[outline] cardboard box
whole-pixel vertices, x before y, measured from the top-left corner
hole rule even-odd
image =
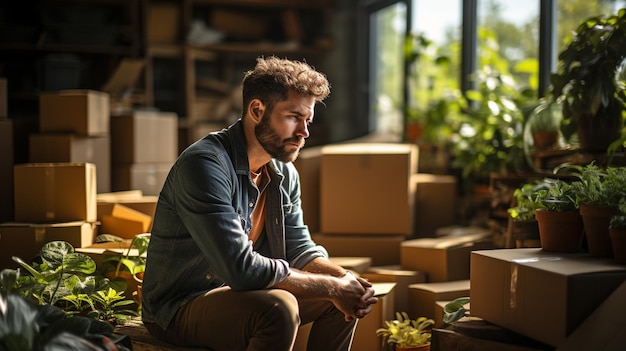
[[[407,240],[402,242],[400,258],[402,268],[410,270],[422,271],[426,273],[428,278],[428,282],[440,282],[469,279],[470,275],[470,253],[474,250],[488,249],[493,247],[490,231],[486,230],[484,232],[460,236],[453,236],[437,238],[423,238]]]
[[[367,279],[372,282],[392,282],[396,284],[396,287],[394,291],[394,304],[396,311],[408,311],[408,289],[409,285],[419,283],[426,283],[426,274],[418,271],[404,270],[398,265],[396,266],[380,266],[370,267],[367,272],[361,275],[362,277]]]
[[[299,173],[301,189],[301,206],[303,211],[304,223],[308,226],[311,233],[318,233],[320,229],[320,178],[321,156],[321,147],[313,147],[309,148],[304,148],[300,153],[294,164]]]
[[[110,140],[109,136],[91,137],[83,137],[72,134],[54,133],[38,134],[31,134],[29,138],[29,160],[34,163],[57,162],[92,163],[96,165],[97,193],[109,192],[111,185],[111,175]]]
[[[453,281],[432,283],[419,283],[409,285],[408,294],[408,312],[412,319],[422,316],[434,319],[438,318],[434,315],[438,309],[436,305],[437,301],[452,300],[461,297],[470,296],[470,280]],[[437,319],[441,320],[442,316]]]
[[[492,324],[488,324],[481,320],[471,319],[473,320],[464,320],[456,322],[454,327],[449,329],[433,328],[431,343],[431,351],[448,351],[452,350],[459,351],[542,351],[552,350],[544,345],[538,343],[531,340],[522,339],[519,335],[511,333]]]
[[[626,320],[623,316],[623,312],[622,308],[626,299],[626,282],[624,282],[585,319],[558,347],[557,351],[599,350],[610,351],[619,351],[624,350],[626,337]]]
[[[337,235],[313,234],[312,239],[318,244],[325,247],[331,256],[352,256],[371,257],[373,266],[392,265],[396,265],[400,263],[400,245],[405,240],[404,236],[376,235]]]
[[[180,11],[180,5],[176,3],[151,2],[148,7],[147,24],[147,38],[148,42],[158,44],[174,44],[179,42],[180,36],[180,20],[181,16]]]
[[[112,163],[116,165],[122,164],[145,163],[168,163],[173,164],[178,155],[178,119],[175,113],[148,111],[136,111],[130,115],[111,116],[111,153]]]
[[[334,257],[332,256],[328,259],[332,262],[346,269],[356,273],[361,274],[367,271],[371,266],[372,261],[370,257]]]
[[[8,119],[0,119],[0,150],[3,150],[0,153],[0,198],[3,198],[0,202],[0,222],[8,222],[14,220],[14,173],[13,169],[14,165],[13,125],[12,120]]]
[[[150,231],[152,222],[152,216],[143,213],[126,206],[119,204],[114,204],[110,214],[98,216],[101,218],[100,234],[111,234],[126,239],[131,239],[138,234],[148,233]]]
[[[34,257],[38,255],[41,248],[45,243],[58,240],[66,241],[71,244],[74,248],[91,245],[96,235],[96,224],[82,221],[70,222],[48,224],[16,223],[6,223],[0,224],[0,270],[6,268],[15,269],[19,265],[11,259],[12,255],[18,257],[30,264]]]
[[[383,327],[385,320],[391,320],[395,318],[394,313],[394,304],[395,284],[391,283],[375,283],[373,286],[379,300],[376,304],[372,305],[372,310],[367,316],[359,320],[354,333],[352,345],[350,351],[382,351],[381,344],[381,339],[376,334],[376,329]],[[305,351],[308,338],[311,327],[311,322],[300,327],[293,350],[296,351]]]
[[[104,92],[89,90],[63,90],[65,91],[41,93],[39,97],[39,131],[43,133],[52,132],[57,132],[74,133],[81,136],[100,136],[109,134],[110,109],[109,94]]]
[[[457,187],[457,182],[455,176],[417,173],[413,175],[413,181],[416,182],[415,219],[415,233],[417,237],[434,237],[437,229],[443,227],[458,224]]]
[[[19,222],[30,222],[35,223],[80,221],[95,222],[97,218],[96,193],[96,180],[95,165],[90,163],[28,163],[14,166],[15,220]]]
[[[591,258],[588,254],[568,254],[545,252],[538,248],[475,251],[471,255],[471,283],[472,289],[470,294],[472,314],[485,320],[546,344],[557,347],[626,279],[626,266],[614,264],[610,259]]]
[[[98,220],[102,222],[102,217],[108,215],[112,215],[114,206],[120,204],[126,207],[140,212],[150,217],[150,222],[148,228],[151,228],[152,221],[158,200],[158,196],[150,195],[145,195],[139,190],[132,191],[124,192],[102,193],[97,195],[97,206]]]
[[[134,163],[136,164],[117,165],[113,165],[112,182],[112,186],[114,191],[137,190],[141,190],[144,194],[152,196],[158,196],[162,189],[172,164],[168,163]]]
[[[415,182],[411,181],[411,175],[417,171],[417,148],[416,144],[351,143],[323,146],[322,151],[320,182],[320,221],[321,232],[327,234],[388,234],[410,236],[413,232],[413,224],[415,192]]]

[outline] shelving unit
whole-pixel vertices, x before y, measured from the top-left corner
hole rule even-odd
[[[244,72],[252,66],[259,55],[276,55],[289,58],[302,59],[314,64],[333,46],[329,35],[320,31],[332,13],[333,1],[327,0],[320,1],[238,0],[230,1],[208,0],[147,0],[144,13],[146,52],[146,78],[145,82],[147,101],[158,108],[177,112],[180,117],[182,148],[209,130],[221,128],[241,115],[237,94],[239,84]],[[200,22],[214,34],[219,33],[222,39],[200,44],[187,40],[195,20]],[[160,81],[164,76],[172,79]]]

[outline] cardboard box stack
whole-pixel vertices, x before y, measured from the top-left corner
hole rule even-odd
[[[159,194],[169,171],[178,156],[178,119],[175,113],[167,112],[145,111],[138,110],[123,115],[111,116],[111,135],[112,187],[114,191],[140,190],[146,195],[155,195]]]
[[[0,230],[0,267],[5,268],[14,268],[18,265],[10,259],[18,253],[22,253],[22,259],[28,262],[34,258],[45,243],[54,240],[66,240],[76,248],[92,244],[96,234],[96,180],[95,165],[88,163],[27,163],[14,166],[14,222],[4,223]]]
[[[98,220],[101,224],[99,231],[100,234],[109,234],[117,236],[123,239],[132,240],[135,235],[150,232],[158,198],[157,196],[145,195],[139,190],[128,191],[98,194],[97,198]]]
[[[39,132],[29,135],[29,162],[35,163],[62,162],[91,163],[95,165],[97,176],[97,192],[109,192],[111,187],[110,175],[111,171],[109,123],[110,117],[109,94],[101,91],[85,90],[67,90],[63,91],[41,93],[39,99]]]

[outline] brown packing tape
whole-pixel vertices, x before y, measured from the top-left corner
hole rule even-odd
[[[512,309],[516,309],[518,305],[517,302],[517,294],[518,288],[517,290],[518,282],[518,273],[519,265],[516,263],[512,263],[511,266],[510,292],[509,297],[509,307]]]
[[[46,237],[45,239],[46,229],[45,227],[38,227],[34,229],[35,238],[35,242],[38,248],[44,245],[45,243]]]

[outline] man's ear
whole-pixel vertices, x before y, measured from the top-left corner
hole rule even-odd
[[[263,115],[265,110],[265,106],[261,100],[257,99],[252,99],[248,105],[248,109],[247,114],[257,123],[261,121]]]

